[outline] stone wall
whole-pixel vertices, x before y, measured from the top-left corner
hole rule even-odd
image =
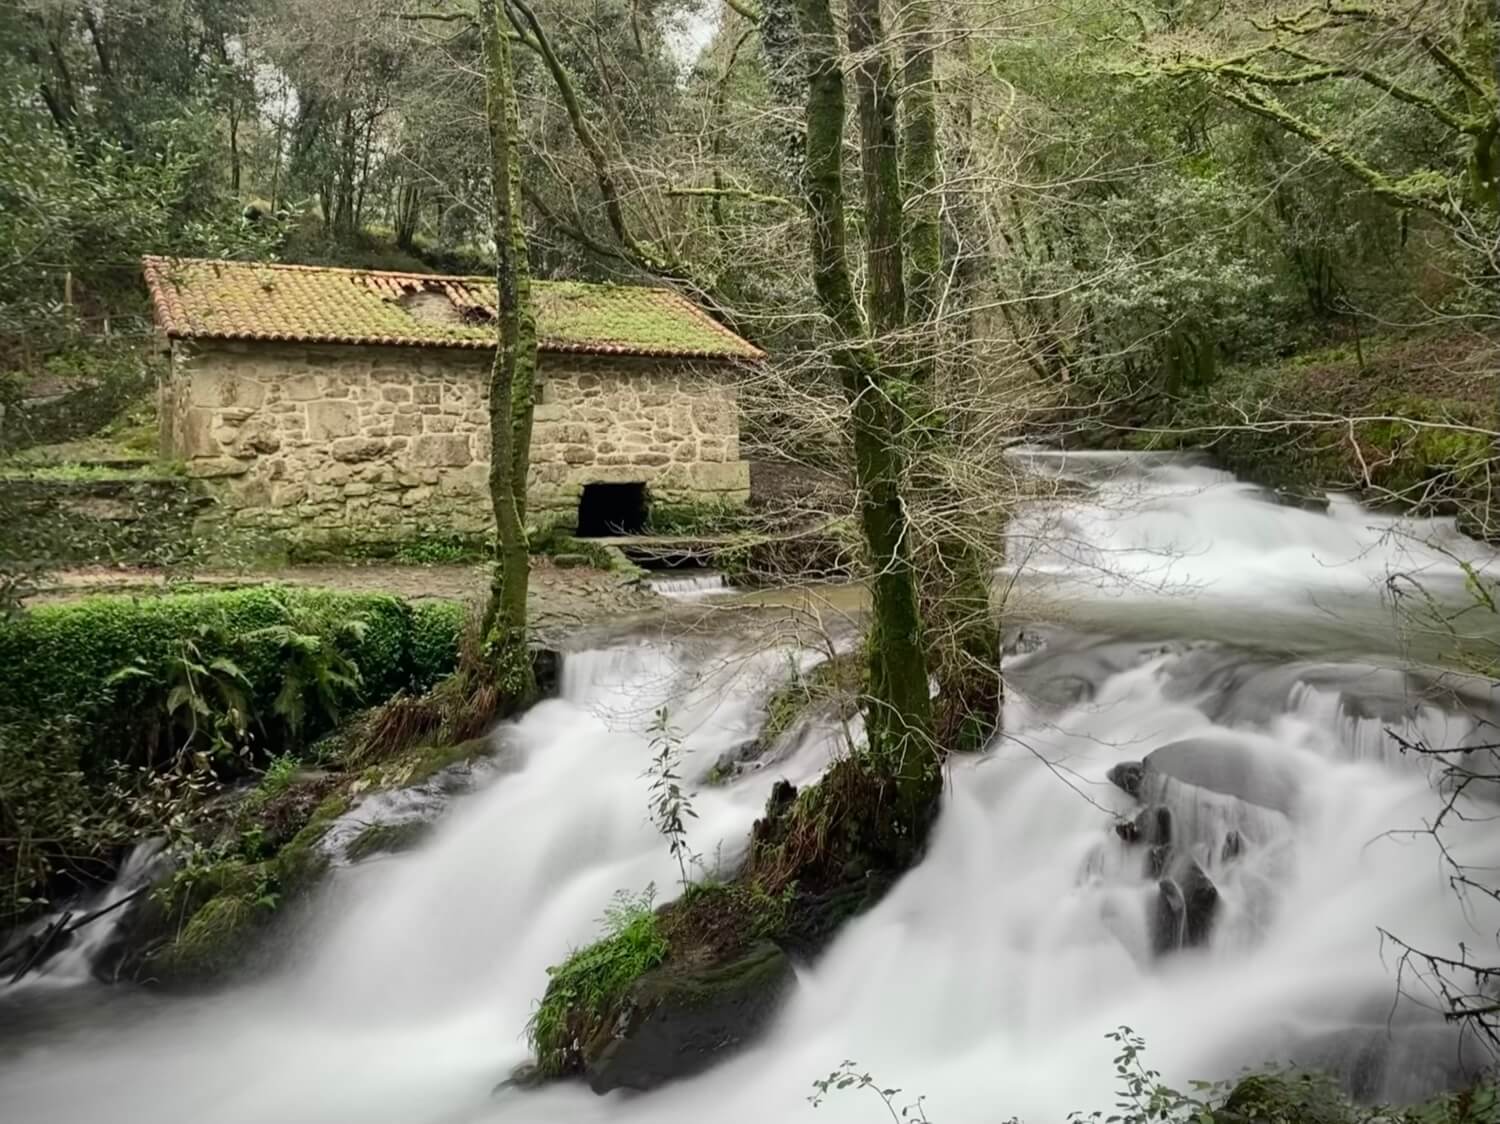
[[[208,486],[237,522],[314,538],[350,537],[401,538],[436,532],[481,532],[492,526],[488,490],[488,354],[458,349],[176,342],[161,393],[164,448]],[[642,482],[660,502],[744,502],[748,497],[748,465],[739,458],[737,405],[733,367],[672,361],[543,354],[531,454],[530,503],[537,514],[572,515],[584,484]]]

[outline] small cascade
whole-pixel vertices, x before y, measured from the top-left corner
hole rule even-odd
[[[0,988],[9,980],[11,988],[75,985],[92,979],[95,962],[110,943],[131,902],[147,890],[162,867],[164,843],[160,840],[150,840],[134,847],[110,885],[62,909],[41,918],[16,935],[0,953]]]
[[[661,596],[673,599],[691,600],[732,591],[723,574],[706,570],[686,571],[660,571],[649,575],[645,580],[647,587]]]

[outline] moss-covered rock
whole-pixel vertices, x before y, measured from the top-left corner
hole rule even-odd
[[[647,1088],[704,1069],[759,1034],[792,983],[791,957],[815,957],[844,922],[873,905],[921,852],[937,803],[917,822],[902,822],[888,814],[894,800],[893,783],[874,774],[858,756],[839,760],[820,782],[800,794],[787,782],[778,783],[752,832],[750,860],[734,879],[688,887],[680,898],[656,911],[638,902],[627,912],[611,911],[606,935],[550,971],[551,981],[528,1030],[540,1075],[550,1078],[583,1075],[597,1092],[618,1087]]]
[[[299,895],[310,889],[326,871],[330,861],[320,846],[323,838],[336,820],[349,810],[353,800],[346,788],[328,795],[316,808],[306,823],[275,857],[275,870],[277,882],[283,895]]]
[[[585,1046],[585,1077],[596,1094],[619,1088],[649,1090],[665,1082],[700,1072],[760,1032],[773,1016],[796,979],[792,964],[785,952],[770,940],[761,940],[728,962],[674,962],[643,973],[627,990],[612,1021]]]
[[[179,985],[198,982],[227,973],[239,964],[250,946],[255,932],[274,912],[274,906],[248,893],[225,892],[212,898],[196,911],[177,936],[150,957],[148,971],[155,982],[168,982]]]
[[[432,824],[418,819],[396,823],[370,824],[343,848],[344,855],[350,862],[357,862],[375,855],[397,853],[413,848],[431,833]]]

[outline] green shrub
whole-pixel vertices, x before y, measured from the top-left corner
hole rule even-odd
[[[175,719],[172,692],[197,667],[221,679],[230,667],[242,683],[249,720],[275,742],[316,737],[338,719],[342,704],[371,704],[439,678],[454,666],[462,608],[430,602],[418,610],[393,596],[267,586],[240,590],[144,597],[96,597],[69,603],[39,606],[0,625],[0,664],[9,672],[0,682],[0,713],[38,722],[69,715],[92,728],[91,747],[80,764],[95,777],[133,745],[153,754]]]
[[[468,610],[461,603],[438,600],[424,600],[411,603],[410,663],[412,670],[410,689],[418,693],[427,690],[440,678],[457,665],[460,639],[467,624]]]

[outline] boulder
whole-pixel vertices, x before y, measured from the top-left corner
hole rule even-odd
[[[1122,820],[1115,823],[1116,834],[1127,843],[1169,846],[1173,837],[1173,818],[1170,809],[1163,805],[1150,805],[1140,810],[1132,820]]]
[[[776,944],[760,940],[730,963],[709,966],[665,965],[644,974],[631,987],[612,1025],[585,1046],[585,1076],[591,1088],[600,1094],[619,1088],[648,1090],[671,1080],[701,1072],[763,1029],[776,1012],[796,978],[790,959]]]
[[[1144,759],[1144,773],[1168,777],[1176,781],[1277,811],[1289,816],[1295,811],[1299,785],[1293,772],[1280,761],[1233,736],[1207,736],[1180,740],[1155,750]],[[1110,779],[1124,789],[1126,784],[1116,779],[1112,769]],[[1143,774],[1136,782],[1138,791],[1145,778]]]
[[[1132,797],[1139,798],[1144,777],[1144,765],[1140,762],[1123,762],[1110,768],[1106,775],[1108,780]]]

